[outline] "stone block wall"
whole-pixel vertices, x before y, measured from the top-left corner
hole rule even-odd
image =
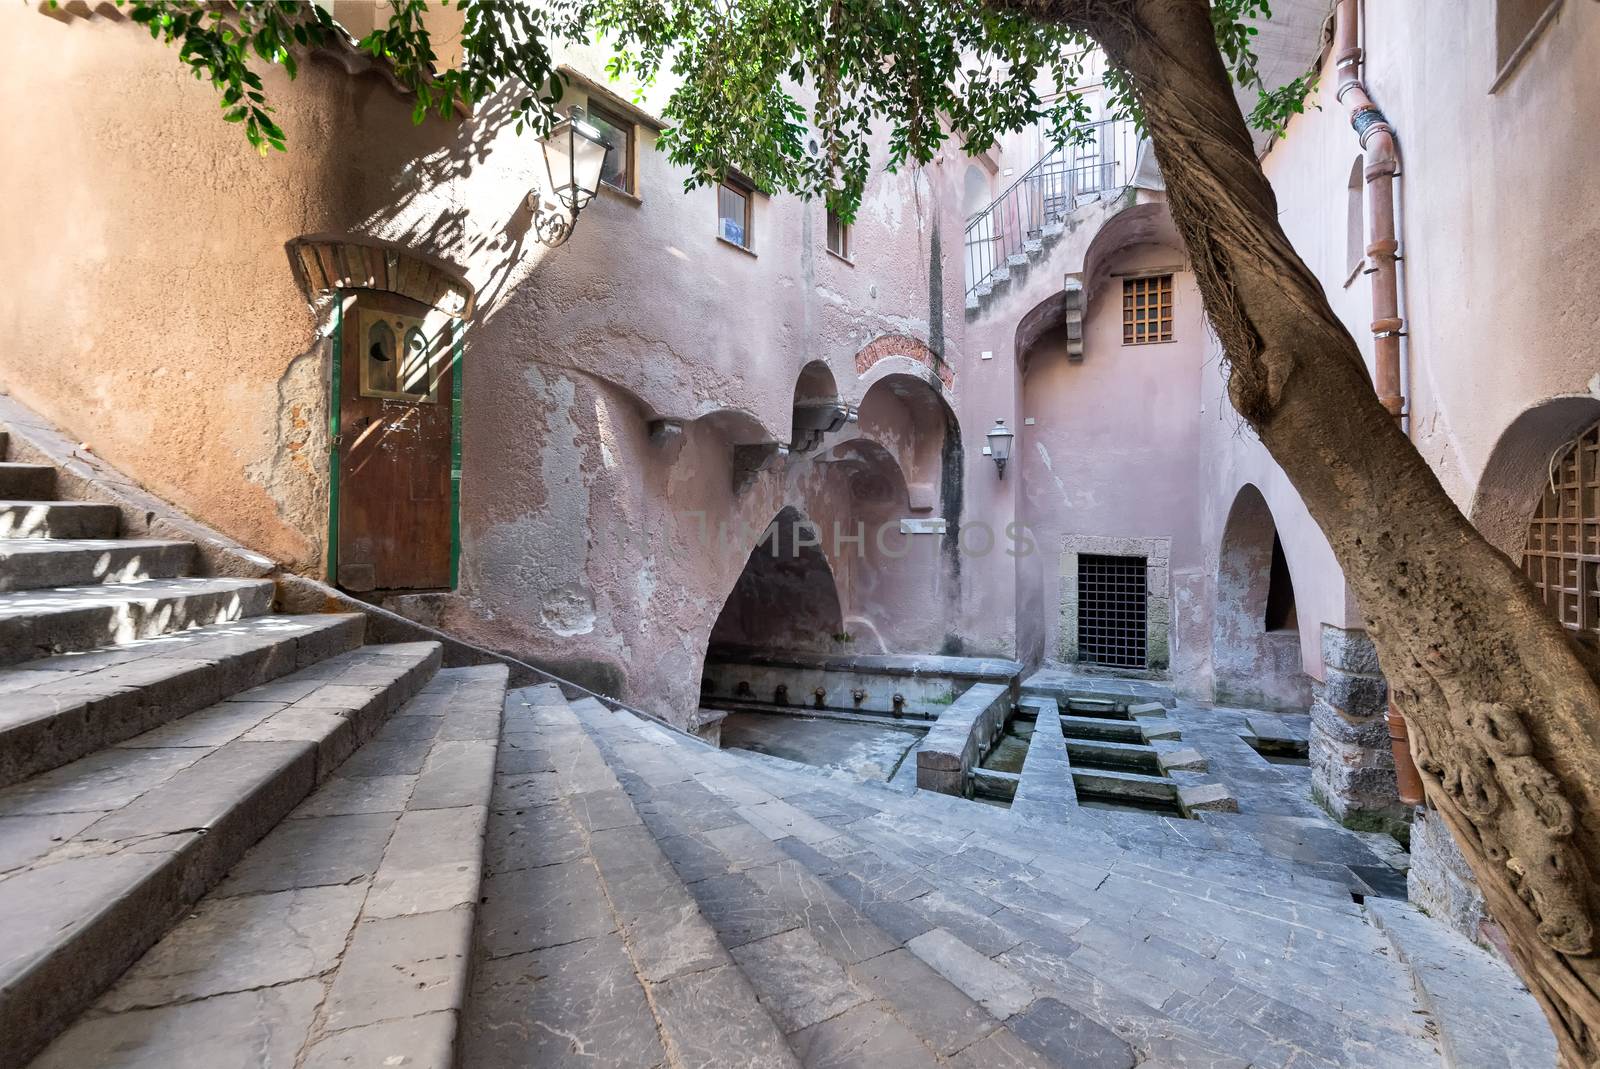
[[[1386,683],[1379,670],[1375,648],[1363,629],[1341,629],[1324,623],[1321,637],[1325,680],[1314,683],[1309,747],[1313,789],[1319,803],[1347,825],[1377,830],[1394,829],[1406,823],[1410,812],[1398,799],[1394,762],[1384,715],[1387,697]]]
[[[1486,917],[1485,901],[1472,872],[1442,819],[1423,806],[1415,811],[1410,834],[1410,867],[1408,875],[1408,898],[1429,914],[1480,945],[1486,943],[1481,927]]]

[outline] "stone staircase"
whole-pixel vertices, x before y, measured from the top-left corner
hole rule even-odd
[[[118,508],[55,500],[48,466],[0,466],[0,906],[0,1069],[132,1069],[642,1067],[1295,1067],[1543,1064],[1552,1050],[1532,1002],[1486,954],[1453,944],[1404,902],[1381,903],[1381,931],[1339,865],[1262,853],[1241,833],[1222,851],[1209,824],[1081,808],[999,809],[707,744],[547,685],[508,692],[504,666],[442,669],[436,642],[365,646],[360,615],[273,616],[271,580],[189,576],[195,552],[184,541],[118,539]]]
[[[121,512],[111,505],[54,500],[56,473],[49,465],[0,462],[0,1055],[0,1067],[105,1067],[390,1065],[372,1051],[448,1066],[469,962],[488,797],[507,675],[505,667],[441,670],[438,643],[363,646],[363,616],[274,616],[272,580],[188,576],[196,554],[186,541],[117,538]]]
[[[1088,809],[1075,822],[1044,824],[957,798],[895,789],[761,755],[721,750],[589,700],[567,703],[553,686],[511,693],[491,809],[477,964],[464,1021],[463,1069],[539,1066],[1010,1066],[1399,1067],[1506,1064],[1492,1057],[1442,1057],[1436,1023],[1419,997],[1413,973],[1343,882],[1318,878],[1284,859],[1120,842],[1119,825]],[[1388,915],[1421,916],[1403,903],[1384,902]],[[1484,954],[1472,968],[1506,972]]]

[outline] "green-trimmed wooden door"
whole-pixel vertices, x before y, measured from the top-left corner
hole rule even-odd
[[[342,305],[336,377],[336,431],[332,573],[338,587],[354,592],[449,589],[453,584],[456,490],[458,348],[455,322],[442,312],[396,294],[366,290],[346,292]]]

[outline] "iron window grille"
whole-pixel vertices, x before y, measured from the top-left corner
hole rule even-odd
[[[1143,344],[1173,341],[1173,275],[1164,275],[1130,278],[1124,279],[1123,296],[1123,344]]]
[[[1088,555],[1078,556],[1078,656],[1080,662],[1113,667],[1143,669],[1147,667],[1147,557]]]

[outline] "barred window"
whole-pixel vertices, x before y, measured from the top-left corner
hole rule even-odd
[[[1593,641],[1600,636],[1600,425],[1593,426],[1573,442],[1551,468],[1542,497],[1531,521],[1522,561],[1523,569],[1539,591],[1548,609],[1564,626]]]
[[[1123,307],[1124,344],[1142,344],[1173,341],[1173,275],[1165,275],[1124,279]]]
[[[1083,554],[1078,557],[1078,655],[1081,662],[1126,668],[1145,669],[1148,589],[1147,582],[1147,558]]]

